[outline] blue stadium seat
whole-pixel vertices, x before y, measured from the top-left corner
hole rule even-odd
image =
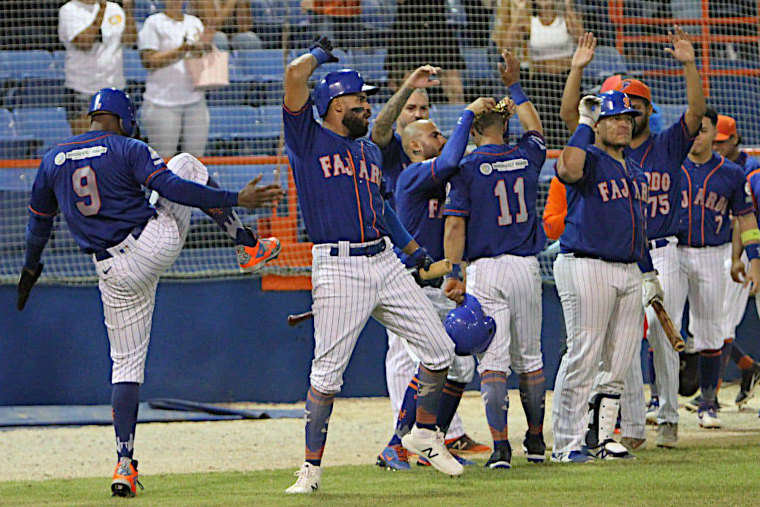
[[[662,76],[658,77],[651,77],[643,78],[643,81],[651,88],[653,101],[659,105],[670,104],[683,104],[687,103],[686,89],[683,76]]]
[[[31,156],[36,156],[35,146],[38,144],[36,136],[30,135],[20,135],[17,131],[11,112],[6,109],[0,109],[0,159],[14,159],[27,158]]]
[[[374,51],[360,50],[352,50],[352,61],[353,67],[360,72],[365,80],[371,82],[383,83],[387,82],[387,72],[384,67],[385,60],[387,55],[387,50],[383,49],[373,50]]]
[[[341,50],[334,50],[333,52],[335,56],[339,58],[339,62],[332,62],[321,65],[315,70],[310,79],[317,81],[321,80],[324,76],[331,72],[347,68],[354,68],[351,55]],[[302,54],[303,50],[299,53]]]
[[[657,114],[660,116],[658,121],[661,126],[661,130],[669,127],[679,120],[687,108],[687,104],[656,104]],[[650,123],[651,123],[654,118],[650,118]]]
[[[710,78],[710,95],[707,102],[721,114],[732,116],[737,121],[737,129],[742,138],[742,144],[747,145],[755,145],[760,144],[760,132],[757,121],[760,116],[760,78],[746,76],[722,76]]]
[[[137,83],[144,83],[146,80],[148,72],[143,66],[139,51],[130,49],[125,49],[123,52],[124,74],[127,81]]]
[[[281,82],[283,79],[285,67],[283,59],[283,51],[276,49],[266,49],[262,50],[246,50],[233,53],[230,63],[230,81],[241,82],[250,82],[250,81],[263,83],[276,82]]]
[[[602,80],[613,74],[620,73],[628,73],[628,67],[622,55],[614,47],[598,46],[595,51],[594,58],[585,71],[589,75]]]
[[[252,101],[252,89],[250,84],[245,82],[231,82],[230,85],[217,89],[206,91],[207,106],[240,106],[249,105]]]
[[[442,133],[447,137],[451,135],[465,106],[460,104],[438,104],[432,106],[430,112],[430,119],[436,123]]]
[[[65,67],[65,63],[66,51],[64,50],[57,50],[52,52],[53,66],[63,72]]]
[[[37,155],[41,156],[52,147],[72,136],[72,132],[66,116],[66,112],[62,107],[48,108],[18,108],[13,111],[13,114],[18,132],[22,134],[35,136],[38,139],[42,139],[42,145],[37,151]]]
[[[159,3],[152,0],[135,0],[133,10],[134,16],[136,21],[141,23],[144,22],[147,17],[159,11],[162,6],[156,4]]]
[[[217,107],[209,107],[210,118],[209,141],[206,154],[210,156],[241,155],[245,154],[246,148],[254,138],[258,114],[255,108],[247,106],[219,106]]]
[[[262,106],[255,109],[257,117],[252,134],[252,139],[260,139],[279,138],[283,125],[283,111],[282,107],[276,106]]]
[[[52,78],[63,77],[63,71],[54,67],[52,55],[48,51],[42,50],[29,50],[25,51],[3,51],[0,55],[3,68],[10,73],[15,79],[34,78]]]
[[[63,86],[64,80],[61,78],[47,78],[38,77],[34,78],[26,78],[18,82],[16,86],[9,93],[6,99],[6,105],[14,108],[25,107],[58,107],[63,103],[66,92]]]
[[[391,29],[396,12],[396,7],[395,2],[391,2],[386,0],[361,0],[361,22],[364,27],[370,30],[379,31],[386,31]]]

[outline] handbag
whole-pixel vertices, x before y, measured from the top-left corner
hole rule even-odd
[[[229,85],[229,52],[225,51],[220,51],[215,47],[210,51],[198,57],[184,59],[187,71],[191,78],[194,86],[198,89],[205,90],[223,87]]]

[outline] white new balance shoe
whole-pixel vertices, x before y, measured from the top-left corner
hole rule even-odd
[[[463,466],[453,457],[445,446],[444,435],[441,431],[435,431],[415,426],[410,432],[402,438],[402,445],[409,451],[416,453],[430,462],[434,468],[441,472],[451,476],[460,476],[463,472]]]
[[[297,477],[297,481],[290,487],[286,489],[286,493],[291,494],[310,494],[317,491],[320,486],[321,476],[322,472],[321,467],[306,462],[302,465],[301,469],[293,474]]]

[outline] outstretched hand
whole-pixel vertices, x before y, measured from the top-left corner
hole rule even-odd
[[[511,85],[518,82],[520,75],[520,64],[516,56],[508,50],[503,50],[501,54],[503,60],[498,66],[502,81],[508,88]]]
[[[472,112],[477,116],[485,112],[491,111],[496,105],[495,99],[488,97],[480,97],[467,106],[466,109]]]
[[[664,50],[683,64],[695,61],[695,53],[693,45],[688,34],[679,26],[675,24],[674,31],[668,33],[673,48],[667,47]]]
[[[412,72],[406,80],[405,84],[412,88],[425,88],[438,85],[440,84],[440,80],[437,76],[441,73],[442,69],[439,67],[435,67],[431,65],[423,65]]]
[[[261,180],[263,175],[259,174],[244,187],[238,194],[238,205],[247,208],[252,209],[276,204],[285,195],[284,191],[279,185],[275,184],[269,185],[262,187],[257,186]]]
[[[571,61],[571,67],[577,69],[584,69],[593,59],[595,52],[597,41],[592,32],[586,32],[579,39],[577,48]]]

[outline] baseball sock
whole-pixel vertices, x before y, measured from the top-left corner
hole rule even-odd
[[[442,370],[434,371],[428,369],[420,364],[419,371],[419,387],[417,399],[416,420],[416,425],[420,428],[435,430],[436,426],[436,416],[438,412],[443,386],[446,380],[446,376],[448,372],[448,368]]]
[[[657,397],[656,382],[656,373],[654,367],[653,357],[654,353],[652,348],[650,346],[647,350],[646,357],[647,367],[650,374],[650,389],[651,397]]]
[[[115,429],[118,458],[127,457],[132,458],[134,449],[134,440],[135,436],[139,403],[139,394],[140,384],[132,382],[114,383],[112,389],[112,398],[111,402],[112,406],[113,423]]]
[[[733,347],[733,338],[729,338],[724,340],[724,344],[721,350],[720,368],[719,372],[718,383],[716,391],[716,395],[720,389],[722,382],[722,378],[725,370],[731,358],[731,354]]]
[[[720,373],[721,355],[721,349],[714,350],[704,350],[700,352],[700,388],[703,399],[704,407],[708,408],[715,405],[718,382]]]
[[[411,380],[407,388],[398,417],[394,434],[389,442],[388,446],[400,445],[402,437],[410,432],[416,421],[416,417],[417,397],[419,382],[417,373]]]
[[[321,460],[326,442],[329,420],[333,408],[334,398],[335,394],[324,394],[310,387],[307,393],[306,406],[305,405],[306,426],[305,430],[306,438],[305,461],[316,466],[321,466]]]
[[[521,401],[525,412],[528,425],[528,433],[535,435],[541,434],[543,425],[545,409],[545,377],[542,369],[527,373],[523,373],[519,375],[519,388]]]
[[[232,238],[235,244],[240,244],[251,247],[255,246],[258,240],[255,234],[245,229],[235,210],[231,208],[210,208],[201,210],[212,218],[227,235]],[[214,188],[220,188],[218,184],[209,176],[207,185]]]
[[[463,393],[467,384],[447,379],[444,385],[437,415],[437,425],[444,434],[447,432],[460,403]]]
[[[481,393],[484,403],[487,420],[492,436],[494,443],[494,449],[505,446],[508,442],[508,412],[509,402],[506,384],[506,376],[505,372],[488,370],[481,373]]]
[[[731,358],[737,365],[741,370],[747,370],[752,368],[755,362],[741,347],[737,342],[733,342],[731,353]]]

